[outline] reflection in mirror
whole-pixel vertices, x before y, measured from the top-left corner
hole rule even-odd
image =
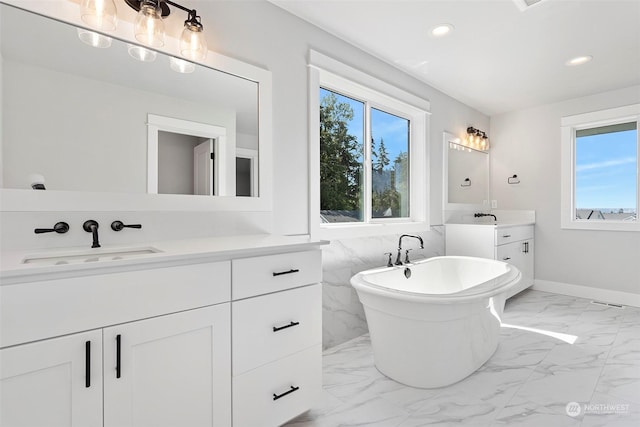
[[[258,151],[258,83],[197,64],[191,74],[174,72],[170,66],[170,56],[157,52],[155,62],[141,62],[128,55],[128,44],[114,38],[109,49],[98,49],[80,42],[76,27],[2,4],[0,8],[0,23],[2,98],[2,188],[31,189],[30,175],[37,174],[44,176],[47,190],[64,190],[125,193],[152,193],[149,170],[156,170],[156,192],[170,194],[206,194],[232,196],[236,194],[236,148]],[[194,133],[164,129],[165,135],[159,138],[155,165],[149,164],[148,141],[150,129],[148,118],[152,114],[224,129],[224,138],[207,137]],[[196,146],[207,142],[209,170],[204,173],[195,161]],[[259,187],[256,181],[249,193],[243,189],[243,195],[259,196]],[[210,155],[219,156],[223,152],[232,157],[219,157],[214,164]],[[29,29],[29,37],[19,37],[25,27]],[[202,146],[200,157],[205,156]]]
[[[461,145],[455,135],[445,132],[443,140],[444,166],[445,176],[444,181],[444,196],[449,208],[462,205],[472,205],[481,207],[487,204],[489,199],[489,156],[487,152],[475,150]]]

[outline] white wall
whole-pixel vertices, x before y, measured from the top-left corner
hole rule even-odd
[[[498,200],[500,209],[534,209],[536,213],[536,226],[535,275],[538,280],[640,294],[640,233],[632,232],[570,230],[560,229],[560,176],[561,172],[560,153],[560,117],[632,104],[640,102],[640,86],[628,88],[491,117],[491,197]],[[522,182],[518,185],[507,185],[507,177],[516,173]]]

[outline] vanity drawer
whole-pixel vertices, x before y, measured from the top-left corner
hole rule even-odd
[[[528,226],[506,227],[500,227],[496,229],[496,245],[500,245],[518,241],[523,240],[530,239],[534,237],[534,229],[533,225],[526,225]]]
[[[0,348],[8,346],[131,321],[230,301],[231,276],[230,278],[230,261],[166,267],[33,282],[2,286],[0,302]]]
[[[299,288],[247,299],[232,303],[233,367],[233,375],[239,375],[249,370],[320,343],[322,338],[322,291],[320,283]]]
[[[232,267],[233,284],[232,289],[232,299],[236,300],[320,282],[322,274],[321,257],[321,250],[312,250],[314,251],[297,252],[233,260]]]
[[[233,379],[233,427],[274,427],[279,426],[316,405],[321,397],[322,377],[321,343],[303,351],[248,372]]]

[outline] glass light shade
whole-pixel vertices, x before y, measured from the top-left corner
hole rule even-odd
[[[144,62],[152,62],[156,60],[157,52],[153,51],[137,45],[128,44],[128,51],[129,55],[137,60]]]
[[[144,1],[136,18],[134,30],[136,39],[142,43],[152,47],[162,47],[164,44],[164,24],[162,20],[160,8],[152,2]]]
[[[109,48],[112,43],[112,39],[109,37],[85,29],[77,28],[77,31],[79,39],[86,44],[98,48]]]
[[[180,51],[182,56],[188,59],[196,61],[201,61],[205,59],[207,54],[207,43],[201,26],[199,27],[189,23],[185,23],[185,27],[182,33],[180,41]]]
[[[177,72],[186,74],[194,72],[195,68],[195,64],[184,60],[173,57],[170,57],[170,68]]]
[[[116,29],[117,21],[117,12],[114,0],[82,0],[81,5],[81,19],[90,26],[97,29],[107,31],[112,31]]]

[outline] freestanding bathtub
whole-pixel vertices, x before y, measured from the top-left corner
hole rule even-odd
[[[407,265],[367,270],[352,276],[351,281],[364,307],[374,354],[375,364],[379,371],[390,378],[406,385],[422,388],[436,388],[454,383],[468,376],[484,364],[493,354],[497,348],[500,328],[500,322],[507,291],[520,281],[521,275],[517,268],[504,262],[480,258],[452,256],[430,258]]]

